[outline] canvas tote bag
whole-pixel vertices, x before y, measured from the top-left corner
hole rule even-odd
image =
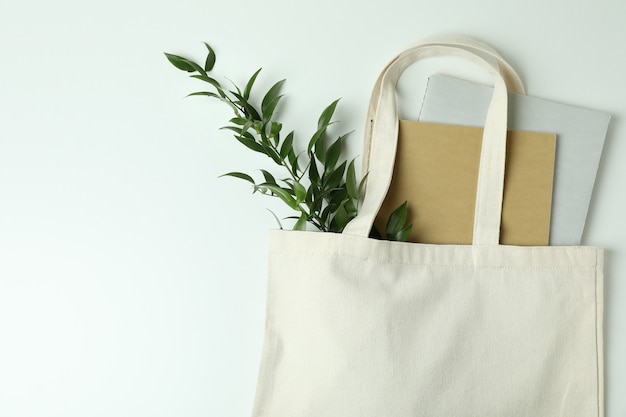
[[[522,247],[499,245],[499,234],[504,170],[507,92],[501,73],[472,50],[441,44],[424,44],[405,51],[385,69],[373,125],[368,184],[361,210],[342,234],[274,230],[270,237],[266,325],[263,352],[253,417],[406,417],[499,416],[514,417],[603,416],[602,333],[603,250],[590,247]],[[367,237],[390,182],[393,169],[398,122],[396,113],[395,84],[404,69],[417,60],[436,56],[457,56],[479,64],[494,76],[495,88],[484,131],[475,215],[475,227],[472,245],[440,245],[379,241]]]

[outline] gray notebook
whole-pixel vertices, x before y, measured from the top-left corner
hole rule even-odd
[[[610,114],[528,96],[509,94],[509,110],[508,129],[517,130],[556,133],[557,140],[554,184],[550,230],[550,245],[580,245],[595,180],[610,119]],[[438,74],[430,76],[422,105],[419,121],[470,126],[482,126],[486,118],[487,109],[492,95],[492,87]]]

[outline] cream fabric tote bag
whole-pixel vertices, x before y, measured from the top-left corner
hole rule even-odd
[[[603,415],[602,330],[603,251],[593,247],[521,247],[498,245],[504,165],[507,104],[506,85],[498,70],[476,53],[480,48],[429,42],[403,52],[387,67],[381,80],[372,133],[368,186],[361,211],[342,234],[312,232],[276,231],[271,233],[265,340],[253,417],[491,417],[587,417]],[[485,67],[495,77],[495,89],[483,136],[473,245],[433,245],[380,241],[367,238],[374,219],[391,181],[398,125],[394,87],[403,70],[418,59],[445,55],[462,57]]]

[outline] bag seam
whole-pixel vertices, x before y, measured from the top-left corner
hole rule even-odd
[[[407,265],[416,266],[450,268],[448,267],[463,269],[481,269],[526,270],[554,270],[558,269],[577,270],[581,269],[588,270],[592,270],[597,267],[597,265],[579,266],[569,266],[565,265],[549,266],[514,266],[504,265],[500,266],[494,265],[479,265],[445,264],[419,263],[398,261],[391,259],[364,257],[345,254],[339,254],[332,252],[314,252],[315,255],[334,257],[350,258],[359,260],[372,262],[378,264],[386,264]],[[275,252],[270,252],[270,256],[274,254],[281,255],[281,253],[277,251]]]

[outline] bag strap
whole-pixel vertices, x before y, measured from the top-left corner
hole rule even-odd
[[[457,35],[439,35],[424,39],[415,46],[438,45],[457,46],[478,52],[494,60],[497,65],[500,72],[506,83],[508,91],[516,94],[525,95],[525,90],[520,77],[510,64],[493,48],[488,45],[469,37]],[[367,121],[364,130],[363,157],[362,158],[362,172],[367,172],[369,165],[369,158],[373,120],[376,118],[376,111],[382,78],[388,67],[402,55],[402,53],[391,60],[379,76],[372,91],[368,109]]]
[[[484,58],[474,51],[457,46],[434,44],[426,42],[405,51],[389,64],[381,76],[380,87],[371,134],[371,150],[370,165],[367,188],[359,214],[346,227],[343,233],[367,237],[390,186],[396,154],[398,131],[398,121],[396,103],[396,86],[402,72],[413,63],[426,58],[446,56],[459,57],[475,63],[489,71],[495,79],[493,95],[488,111],[483,135],[477,189],[473,239],[474,245],[497,245],[499,240],[502,205],[506,148],[507,118],[507,86],[500,72]]]
[[[484,54],[495,60],[499,67],[500,72],[504,79],[507,86],[508,91],[516,94],[525,95],[525,90],[520,77],[514,69],[495,49],[488,45],[469,37],[457,35],[440,35],[427,38],[419,43],[421,44],[444,45],[464,47],[462,48],[471,49]]]

